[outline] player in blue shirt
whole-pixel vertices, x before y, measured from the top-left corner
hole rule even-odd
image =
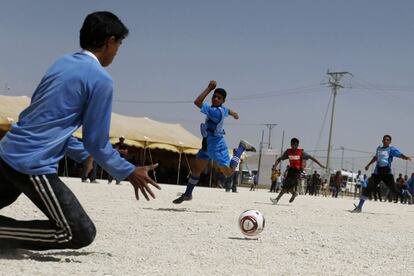
[[[31,103],[20,115],[18,121],[0,142],[0,209],[11,204],[23,193],[45,214],[48,220],[40,220],[22,221],[0,216],[0,247],[11,248],[21,248],[35,250],[62,249],[67,248],[76,249],[86,246],[93,242],[96,234],[95,226],[74,195],[57,175],[57,163],[65,154],[79,163],[86,161],[89,171],[94,159],[102,167],[118,179],[128,178],[134,188],[137,200],[140,190],[148,201],[150,197],[156,198],[147,183],[160,188],[148,175],[148,171],[154,169],[157,165],[137,168],[122,158],[109,142],[109,131],[112,106],[113,80],[103,67],[111,64],[123,40],[128,34],[128,28],[111,12],[95,12],[87,16],[80,31],[80,45],[83,51],[62,57],[49,68],[32,96]],[[83,143],[71,136],[82,125]]]
[[[195,186],[199,182],[200,174],[208,164],[210,160],[214,160],[220,168],[220,170],[227,178],[226,183],[229,181],[240,160],[241,155],[245,150],[250,151],[255,151],[255,148],[247,142],[242,140],[231,160],[229,153],[224,137],[225,132],[223,128],[224,119],[230,115],[237,120],[239,117],[237,113],[222,105],[225,101],[227,93],[223,88],[216,88],[217,82],[212,79],[206,89],[202,91],[200,95],[196,99],[194,103],[206,117],[205,123],[201,124],[201,133],[203,137],[202,146],[197,155],[195,165],[192,169],[192,174],[187,183],[186,191],[179,197],[172,202],[178,204],[192,199],[192,193]],[[214,89],[211,105],[204,103],[205,98]]]
[[[368,181],[367,186],[362,192],[362,196],[360,197],[360,201],[351,212],[356,213],[360,213],[364,204],[365,200],[369,197],[370,193],[374,192],[377,187],[381,181],[390,189],[390,192],[396,194],[397,192],[395,187],[395,183],[393,173],[392,175],[391,165],[394,157],[400,158],[404,160],[411,160],[411,158],[403,154],[396,148],[390,145],[392,139],[390,135],[384,135],[383,139],[382,141],[383,145],[377,147],[376,154],[368,164],[366,165],[365,170],[368,170],[370,165],[376,162],[376,166],[374,172],[371,177],[370,181]]]

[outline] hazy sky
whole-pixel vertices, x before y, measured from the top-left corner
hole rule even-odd
[[[45,71],[61,55],[79,50],[78,35],[84,16],[93,11],[108,10],[117,14],[130,30],[130,34],[121,47],[114,62],[108,69],[115,82],[114,112],[134,116],[146,116],[163,122],[177,122],[199,137],[199,124],[204,119],[192,102],[212,78],[228,92],[227,106],[240,114],[240,120],[227,119],[225,126],[229,147],[234,147],[241,137],[259,146],[263,128],[267,143],[268,133],[264,123],[279,124],[273,129],[271,146],[280,149],[283,129],[285,132],[285,147],[293,135],[301,139],[301,146],[310,152],[316,149],[327,150],[330,112],[324,120],[332,92],[327,85],[326,69],[351,72],[353,77],[345,77],[342,83],[346,88],[340,90],[336,102],[333,138],[333,149],[344,146],[344,167],[357,169],[367,162],[385,133],[393,135],[393,144],[409,155],[414,156],[414,146],[412,125],[414,92],[414,30],[414,1],[353,0],[341,1],[224,1],[179,1],[35,1],[5,0],[0,3],[0,93],[11,95],[31,95]],[[339,168],[342,150],[334,150],[332,164]],[[395,162],[395,171],[405,172],[405,162]],[[324,162],[325,151],[313,153]],[[408,165],[409,172],[414,169],[414,161]]]

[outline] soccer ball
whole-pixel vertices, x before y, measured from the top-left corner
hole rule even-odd
[[[247,210],[243,212],[242,212],[239,217],[238,222],[241,232],[245,235],[250,236],[255,236],[262,232],[264,228],[265,224],[265,219],[262,213],[256,210]]]

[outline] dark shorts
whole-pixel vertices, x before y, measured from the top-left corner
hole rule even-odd
[[[300,174],[300,170],[296,169],[289,169],[286,177],[282,185],[283,189],[289,189],[293,187],[296,187],[297,185]]]
[[[384,174],[372,174],[365,189],[363,189],[362,196],[364,197],[368,197],[371,193],[375,191],[378,185],[382,182],[389,188],[391,193],[395,194],[397,193],[393,174],[386,173]]]
[[[216,161],[219,166],[224,167],[229,167],[231,161],[228,149],[223,137],[213,137],[212,139],[204,138],[202,143],[202,149],[200,149],[196,156],[196,159],[207,160],[212,160]]]

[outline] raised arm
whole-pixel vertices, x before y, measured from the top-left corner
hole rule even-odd
[[[206,97],[210,92],[216,88],[217,83],[215,80],[211,80],[208,85],[195,100],[194,103],[197,107],[201,108],[204,101]]]

